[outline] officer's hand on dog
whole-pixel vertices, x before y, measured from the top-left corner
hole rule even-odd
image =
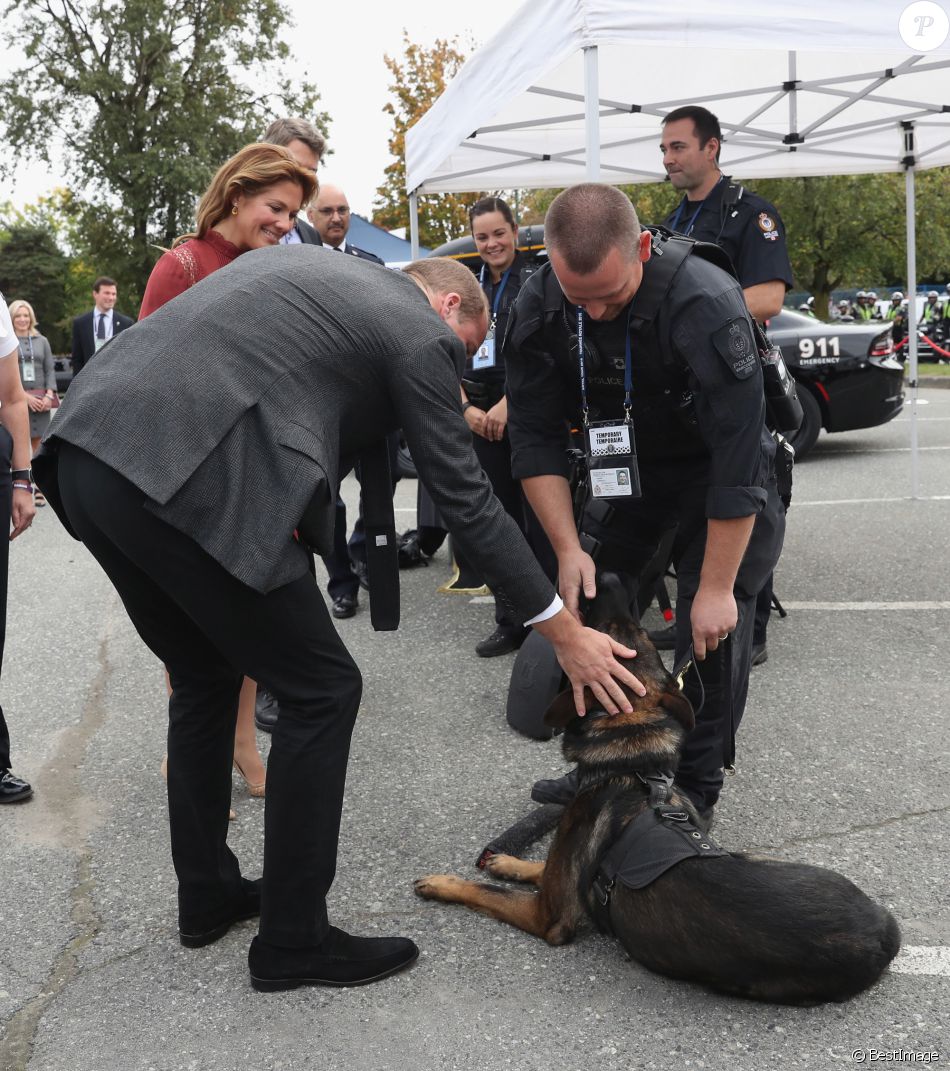
[[[693,601],[691,616],[691,624],[694,654],[696,659],[700,661],[705,659],[707,652],[714,652],[735,628],[737,623],[738,611],[732,589],[722,590],[705,588],[701,585]]]
[[[587,600],[593,599],[596,594],[596,567],[591,556],[578,546],[572,549],[558,554],[558,577],[559,593],[568,611],[582,624],[582,619],[579,608],[580,596],[582,591]]]
[[[608,714],[628,713],[633,709],[622,684],[641,696],[646,694],[645,686],[616,659],[634,659],[636,651],[619,643],[604,633],[585,627],[565,607],[552,618],[533,626],[552,643],[559,663],[571,682],[576,710],[579,716],[586,714],[585,687],[589,688],[598,703]]]

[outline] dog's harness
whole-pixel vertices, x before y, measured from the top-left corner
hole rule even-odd
[[[650,793],[648,806],[627,824],[620,836],[607,850],[602,857],[592,884],[594,920],[602,931],[613,933],[610,917],[611,896],[617,880],[633,890],[647,887],[668,870],[685,859],[697,857],[710,858],[729,855],[710,836],[699,829],[687,811],[671,804],[673,777],[670,772],[664,771],[647,775],[637,774]]]

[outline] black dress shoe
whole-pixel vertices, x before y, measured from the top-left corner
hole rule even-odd
[[[369,580],[368,567],[366,562],[362,560],[354,560],[352,563],[352,568],[358,579],[360,587],[367,591],[370,591]]]
[[[758,666],[764,663],[768,660],[767,644],[763,643],[761,644],[754,644],[752,648],[751,666]]]
[[[255,711],[255,726],[261,731],[268,733],[272,732],[277,720],[279,712],[279,706],[275,697],[259,684],[256,700]]]
[[[387,977],[411,965],[418,958],[419,950],[413,941],[403,938],[369,938],[352,936],[332,926],[322,944],[314,947],[286,948],[270,944],[255,936],[248,955],[251,983],[258,991],[280,991],[307,985],[354,986],[367,984]]]
[[[16,803],[28,800],[33,794],[33,790],[30,784],[15,775],[10,769],[0,771],[0,804]]]
[[[527,629],[521,629],[516,632],[499,627],[487,638],[476,645],[475,652],[480,657],[486,658],[504,655],[519,649],[524,642],[527,635]]]
[[[229,907],[214,913],[207,913],[179,919],[179,933],[181,945],[190,948],[200,948],[218,940],[237,922],[258,916],[260,912],[261,895],[260,891],[261,879],[250,880],[241,878],[242,890],[237,900]]]
[[[657,650],[674,650],[676,643],[676,628],[675,623],[662,629],[656,630],[648,631],[648,637],[653,643]]]
[[[341,619],[352,618],[356,613],[358,605],[358,593],[346,594],[337,597],[332,600],[331,612],[334,618]]]
[[[554,779],[545,779],[535,782],[531,790],[531,798],[536,802],[542,804],[552,803],[566,806],[574,800],[579,787],[579,770],[576,766],[564,776]]]

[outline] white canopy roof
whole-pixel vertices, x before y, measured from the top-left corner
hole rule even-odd
[[[441,98],[406,135],[407,189],[420,192],[566,186],[587,177],[584,49],[597,45],[600,180],[614,184],[656,181],[664,177],[658,149],[661,116],[681,104],[702,103],[718,115],[724,132],[722,168],[743,178],[901,171],[906,154],[902,122],[914,122],[917,167],[950,164],[950,39],[947,35],[947,4],[901,0],[797,0],[793,2],[713,0],[528,0],[503,29],[467,61]],[[904,44],[902,27],[919,52]]]

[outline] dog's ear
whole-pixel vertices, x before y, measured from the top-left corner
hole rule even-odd
[[[693,708],[689,700],[684,693],[673,685],[669,685],[661,695],[659,702],[662,707],[683,726],[686,731],[690,732],[695,726],[695,717]]]
[[[551,728],[564,729],[571,720],[577,716],[573,693],[573,689],[568,689],[558,694],[549,706],[543,718],[544,724]],[[585,688],[585,704],[589,704],[593,697],[589,690]]]

